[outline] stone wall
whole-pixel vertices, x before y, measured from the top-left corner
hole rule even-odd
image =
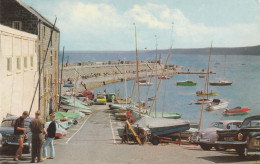
[[[6,26],[12,27],[13,20],[14,21],[21,21],[22,23],[22,29],[20,30],[30,33],[38,35],[38,19],[36,16],[29,12],[22,6],[14,0],[0,0],[1,2],[0,8],[1,14],[0,24],[2,24]]]

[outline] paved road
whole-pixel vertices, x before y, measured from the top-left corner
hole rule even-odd
[[[234,151],[223,152],[211,151],[203,151],[197,146],[182,146],[171,144],[162,144],[155,146],[148,144],[141,146],[133,144],[128,145],[126,144],[120,144],[120,140],[117,134],[116,128],[123,125],[122,123],[114,120],[113,116],[111,116],[108,110],[104,108],[106,106],[99,106],[92,112],[94,113],[83,120],[76,126],[72,127],[69,131],[67,138],[63,139],[55,140],[56,159],[48,159],[43,163],[58,164],[65,164],[69,163],[82,164],[118,164],[116,163],[123,164],[139,163],[143,164],[164,163],[227,163],[258,163],[259,157],[252,157],[246,160],[242,160],[236,155]],[[7,163],[11,162],[12,158],[10,154],[3,153],[0,156],[0,163]],[[29,162],[30,158],[28,154],[26,157],[27,160],[22,162]]]

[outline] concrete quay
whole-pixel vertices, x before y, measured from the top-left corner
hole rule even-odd
[[[166,143],[155,146],[149,143],[141,146],[134,144],[122,144],[117,132],[117,128],[123,126],[124,122],[118,121],[114,119],[107,106],[96,106],[98,105],[92,107],[93,113],[81,120],[80,120],[78,124],[73,126],[68,130],[68,134],[66,138],[56,139],[54,143],[56,155],[55,159],[48,159],[42,163],[51,164],[72,164],[70,163],[81,164],[85,163],[90,164],[153,164],[176,163],[202,164],[217,163],[237,163],[241,164],[246,163],[248,164],[253,163],[259,163],[260,157],[251,157],[244,159],[239,158],[235,151],[230,150],[223,152],[219,152],[214,150],[208,151],[203,151],[199,146],[187,145],[166,144]],[[16,163],[18,162],[12,161],[16,148],[9,148],[7,149],[2,149],[0,155],[0,163]],[[18,163],[29,163],[31,159],[30,154],[24,154],[25,160]]]

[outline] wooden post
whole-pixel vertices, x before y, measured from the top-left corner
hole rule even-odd
[[[135,132],[131,125],[128,121],[127,119],[126,122],[134,135],[136,139],[139,144],[140,146],[141,144],[141,142],[138,136]]]
[[[55,111],[59,110],[58,109],[58,83],[57,68],[57,62],[56,64],[57,60],[57,53],[55,50],[54,56],[55,54],[54,59],[54,61],[55,65],[54,63],[55,69]]]

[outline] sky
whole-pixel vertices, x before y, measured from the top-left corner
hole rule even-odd
[[[146,49],[150,50],[155,49],[157,40],[158,49],[168,49],[172,44],[174,48],[199,48],[210,47],[211,41],[213,41],[213,47],[239,47],[260,45],[260,0],[148,0],[53,0],[21,0],[25,3],[33,7],[49,20],[53,23],[55,19],[54,15],[57,15],[57,25],[61,32],[61,46],[65,46],[67,50],[96,51],[131,50],[135,50],[135,23],[137,34],[137,46],[140,51]]]

